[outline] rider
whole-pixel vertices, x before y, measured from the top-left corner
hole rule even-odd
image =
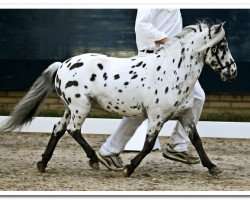
[[[135,26],[136,40],[139,56],[143,56],[154,53],[161,45],[166,43],[171,40],[171,38],[180,32],[182,28],[182,19],[180,9],[138,9]],[[125,148],[126,144],[133,135],[135,131],[141,124],[141,120],[135,118],[123,117],[122,121],[119,127],[105,142],[97,153],[100,162],[110,169],[119,170],[123,168],[123,162],[119,155]],[[196,164],[200,162],[199,158],[190,154],[188,151],[188,146],[190,141],[181,124],[178,121],[170,138],[170,141],[167,146],[163,151],[163,155],[165,158],[189,164]],[[205,94],[198,81],[197,80],[194,90],[194,99],[192,111],[193,111],[195,122],[198,123],[205,99]]]

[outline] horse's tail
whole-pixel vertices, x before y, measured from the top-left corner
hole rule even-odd
[[[62,64],[63,63],[58,62],[54,62],[56,63],[51,64],[42,74],[33,84],[28,92],[23,98],[16,106],[10,115],[6,122],[4,122],[2,126],[0,128],[0,132],[4,132],[11,131],[18,129],[20,130],[23,126],[29,122],[31,122],[34,116],[36,116],[41,105],[51,92],[53,90],[54,86],[54,82],[56,73],[58,69]]]

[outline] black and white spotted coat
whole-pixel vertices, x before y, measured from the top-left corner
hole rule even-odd
[[[152,128],[149,127],[149,132],[154,133],[158,126],[161,127],[164,121],[172,117],[177,116],[184,111],[192,107],[193,99],[194,85],[200,74],[204,63],[208,63],[214,70],[218,71],[220,67],[217,60],[214,58],[210,48],[223,39],[225,34],[222,26],[219,31],[215,26],[210,29],[206,24],[200,24],[185,28],[173,41],[154,54],[143,57],[127,58],[119,58],[109,57],[104,55],[88,53],[73,57],[62,63],[57,72],[55,82],[56,91],[63,100],[71,112],[71,123],[68,129],[76,129],[80,127],[87,115],[93,102],[98,102],[102,108],[108,111],[122,116],[143,117],[148,118],[152,124]],[[233,60],[227,45],[227,41],[221,43],[225,48],[222,49],[218,48],[218,55],[222,57],[221,62],[225,65]],[[236,65],[231,65],[230,72],[226,69],[221,70],[220,74],[222,78],[233,76],[236,70]]]

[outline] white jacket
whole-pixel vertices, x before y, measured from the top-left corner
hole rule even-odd
[[[180,9],[138,9],[137,11],[137,15],[135,24],[136,42],[138,50],[139,51],[147,49],[149,50],[158,48],[154,42],[162,39],[166,37],[172,37],[179,33],[182,29],[182,19],[180,11]]]

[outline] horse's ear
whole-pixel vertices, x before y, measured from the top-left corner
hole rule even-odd
[[[215,27],[215,31],[214,34],[220,33],[224,24],[223,22],[221,23]]]
[[[225,36],[225,32],[223,28],[223,25],[226,23],[224,22],[221,23],[212,27],[210,30],[212,33],[212,37],[201,47],[196,50],[196,52],[199,52],[204,50],[210,47],[211,47],[221,40]]]

